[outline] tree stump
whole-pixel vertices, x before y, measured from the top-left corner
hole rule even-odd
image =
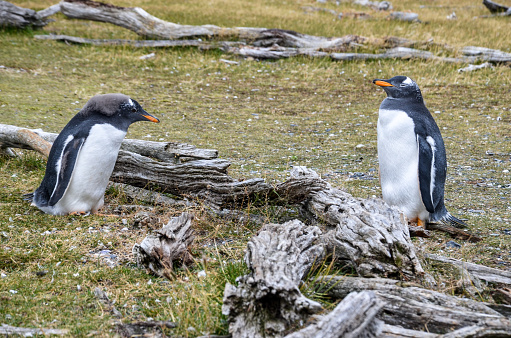
[[[224,292],[224,303],[221,312],[228,317],[229,324],[229,331],[234,338],[243,337],[251,338],[266,337],[282,337],[285,331],[294,324],[305,320],[312,314],[319,312],[321,308],[320,304],[303,296],[298,289],[302,279],[308,272],[315,262],[320,262],[324,254],[324,249],[319,240],[321,232],[317,227],[306,226],[297,219],[280,225],[274,224],[265,225],[260,231],[258,235],[252,238],[248,244],[245,260],[251,272],[247,275],[238,278],[238,287],[227,283]]]
[[[173,218],[159,230],[157,230],[150,234],[139,244],[134,244],[133,251],[137,265],[145,267],[153,273],[161,277],[165,277],[171,279],[171,273],[173,269],[173,263],[179,263],[186,264],[192,262],[191,254],[187,251],[194,238],[193,231],[191,228],[191,222],[193,215],[188,213],[184,213],[177,217]]]

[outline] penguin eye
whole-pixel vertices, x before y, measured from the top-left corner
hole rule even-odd
[[[401,82],[400,87],[405,87],[408,85],[404,83],[402,83]]]
[[[137,109],[136,108],[132,108],[132,112],[137,112]]]

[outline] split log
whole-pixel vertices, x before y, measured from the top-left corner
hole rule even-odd
[[[337,338],[380,337],[383,325],[382,321],[376,320],[376,316],[384,304],[382,300],[375,296],[375,294],[369,291],[364,291],[360,292],[352,292],[339,303],[334,310],[324,316],[322,316],[318,322],[314,323],[299,331],[289,334],[284,338],[306,338],[310,337]]]
[[[401,213],[395,207],[389,207],[382,199],[358,199],[347,193],[333,188],[313,171],[304,167],[294,167],[291,173],[291,178],[295,180],[304,180],[310,187],[324,187],[309,194],[304,206],[304,213],[313,221],[320,220],[330,227],[336,227],[322,236],[329,251],[335,253],[334,259],[346,262],[352,266],[360,276],[372,277],[381,276],[397,276],[401,274],[413,279],[422,276],[424,272],[416,255],[415,250],[410,238],[408,227]]]
[[[170,279],[174,263],[190,264],[193,260],[188,250],[195,236],[191,227],[191,222],[193,215],[189,213],[183,213],[181,216],[173,218],[159,230],[154,231],[150,234],[139,244],[135,244],[132,250],[137,264],[146,268],[156,275]]]
[[[0,0],[0,27],[13,27],[17,28],[36,27],[36,28],[45,26],[48,23],[38,16],[36,11],[30,9],[19,7],[6,1]]]
[[[227,283],[225,287],[222,312],[226,316],[229,323],[229,331],[235,338],[242,337],[282,337],[287,329],[321,310],[321,305],[303,296],[299,290],[299,285],[315,262],[321,261],[325,251],[319,240],[321,232],[317,227],[306,226],[297,219],[280,225],[274,224],[265,225],[260,231],[258,235],[252,238],[248,244],[245,261],[250,270],[250,274],[237,278],[238,287]]]
[[[59,329],[37,328],[30,328],[16,327],[5,324],[2,323],[0,327],[0,335],[10,336],[12,335],[17,336],[21,336],[25,337],[37,335],[69,335],[69,330],[65,329]]]
[[[342,299],[354,291],[359,292],[365,290],[371,290],[385,302],[383,310],[377,317],[387,324],[400,326],[407,329],[422,330],[427,328],[429,332],[440,333],[446,333],[454,329],[477,325],[482,322],[505,318],[498,312],[481,303],[468,299],[449,296],[439,292],[429,290],[414,286],[407,286],[406,282],[402,288],[399,281],[379,278],[364,278],[341,276],[326,276],[316,281],[320,284],[321,290],[325,290],[326,294],[335,299]]]
[[[443,263],[466,269],[469,273],[480,279],[491,283],[504,284],[511,285],[511,272],[488,267],[481,265],[462,261],[438,255],[425,253],[425,258],[432,261],[437,262]]]

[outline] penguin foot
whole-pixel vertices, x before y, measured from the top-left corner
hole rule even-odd
[[[418,219],[417,222],[417,226],[421,227],[425,229],[426,229],[426,222],[425,222],[420,219]]]
[[[90,212],[86,212],[80,211],[78,212],[71,212],[67,215],[80,216],[81,216],[85,217],[90,215]]]
[[[456,228],[465,228],[469,226],[463,221],[453,216],[448,212],[447,214],[437,221],[432,223],[448,225],[452,226]]]

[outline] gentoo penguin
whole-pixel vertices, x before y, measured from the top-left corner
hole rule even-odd
[[[376,79],[372,82],[383,88],[387,96],[380,105],[377,129],[377,142],[381,189],[384,201],[401,209],[410,221],[417,222],[419,226],[424,226],[428,223],[441,223],[448,224],[458,227],[466,227],[465,223],[450,214],[444,204],[444,189],[447,167],[445,147],[440,131],[431,114],[425,106],[421,92],[417,84],[407,76],[396,76],[388,80]]]
[[[105,190],[114,167],[120,147],[130,125],[138,121],[149,121],[159,123],[158,119],[145,111],[138,102],[123,94],[105,94],[92,97],[85,105],[69,122],[63,129],[54,142],[50,151],[45,174],[41,184],[34,193],[25,195],[27,200],[32,201],[32,205],[37,207],[46,213],[56,215],[65,215],[71,213],[80,213],[95,212],[103,206]]]

